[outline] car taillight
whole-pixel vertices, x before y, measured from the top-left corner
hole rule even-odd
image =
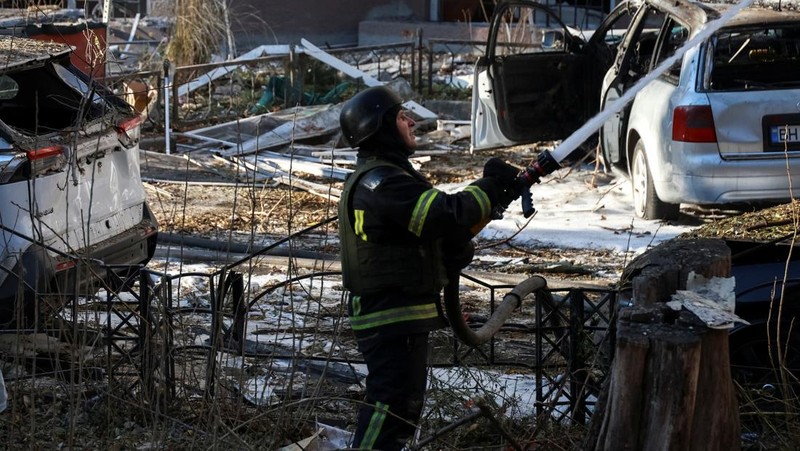
[[[30,164],[30,177],[32,178],[45,173],[62,169],[65,163],[64,152],[64,147],[59,145],[54,146],[50,146],[28,151],[26,152],[28,160]]]
[[[713,114],[710,106],[706,105],[699,105],[697,106],[679,106],[675,108],[673,117],[672,140],[684,142],[711,143],[717,142]]]
[[[137,116],[135,117],[129,118],[119,122],[116,127],[117,133],[120,141],[124,147],[129,149],[138,142],[140,134],[140,126],[142,122],[142,116]]]
[[[59,272],[71,269],[77,266],[77,264],[75,260],[66,260],[68,261],[63,261],[56,264],[55,267],[55,272]]]
[[[123,133],[127,133],[139,127],[142,122],[141,116],[137,116],[122,121],[118,123],[117,128],[118,132]]]

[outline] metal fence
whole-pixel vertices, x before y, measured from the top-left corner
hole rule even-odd
[[[64,309],[76,329],[99,330],[106,345],[104,370],[110,391],[119,396],[141,399],[153,405],[168,405],[191,394],[190,386],[207,398],[215,397],[218,383],[224,383],[220,373],[220,353],[265,360],[276,359],[299,362],[304,368],[317,367],[320,372],[338,373],[338,377],[351,384],[358,381],[359,375],[355,370],[342,370],[335,365],[351,366],[362,362],[357,359],[335,357],[315,359],[289,348],[271,347],[260,351],[246,341],[247,319],[252,307],[270,293],[307,279],[338,279],[339,272],[317,272],[296,276],[252,292],[246,285],[242,272],[223,270],[211,273],[188,273],[171,274],[138,267],[122,278],[118,274],[120,268],[108,267],[107,276],[111,282],[102,295],[91,300],[73,299]],[[509,367],[532,372],[537,384],[534,409],[538,420],[586,424],[607,374],[613,348],[613,314],[618,293],[612,290],[574,288],[536,293],[533,321],[509,323],[485,347],[467,347],[454,340],[450,362],[436,365],[454,367]],[[208,301],[200,305],[187,305],[181,294],[183,281],[202,278]],[[176,368],[176,363],[184,353],[191,353],[202,368],[192,381],[181,380],[186,376],[185,370]],[[474,276],[462,275],[466,280],[489,291],[490,312],[500,292],[514,287],[483,282]],[[203,327],[209,337],[201,343],[176,339],[176,335],[185,336],[186,327]],[[514,342],[533,349],[533,360],[525,352],[519,353],[506,345]],[[88,302],[101,305],[102,316],[86,315]],[[207,324],[201,325],[186,320],[188,316],[204,318]],[[340,318],[340,326],[347,324],[345,318]]]

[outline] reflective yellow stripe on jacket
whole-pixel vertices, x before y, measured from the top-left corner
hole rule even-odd
[[[407,321],[422,320],[436,318],[438,314],[435,303],[392,308],[363,315],[358,315],[355,307],[353,310],[354,314],[350,318],[351,327],[355,330],[362,330],[399,322]],[[360,309],[360,296],[354,296],[353,301],[354,306],[358,304]]]
[[[355,234],[364,241],[367,241],[367,236],[363,229],[364,225],[364,210],[360,210],[356,209],[354,212],[354,217],[355,221],[354,228]]]
[[[486,193],[477,186],[475,185],[469,185],[463,191],[468,192],[474,196],[480,207],[482,216],[485,218],[490,216],[491,210],[491,203]]]
[[[431,205],[440,191],[435,189],[431,189],[424,192],[419,198],[416,204],[408,225],[408,230],[419,238],[421,236],[425,221],[426,218]]]

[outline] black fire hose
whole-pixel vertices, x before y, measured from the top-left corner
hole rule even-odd
[[[448,284],[444,289],[444,301],[446,314],[455,335],[464,343],[471,346],[477,346],[487,342],[497,333],[516,308],[520,306],[524,297],[536,291],[546,288],[546,281],[543,277],[535,275],[530,277],[516,286],[512,291],[506,294],[489,319],[477,331],[473,331],[466,323],[461,311],[459,296],[459,281],[460,271],[448,271]],[[548,151],[543,151],[537,156],[537,161],[522,170],[517,177],[517,182],[519,186],[524,216],[529,218],[535,212],[530,191],[532,185],[540,182],[541,177],[549,174],[560,168],[560,162]],[[498,205],[492,213],[492,219],[502,218],[505,207]]]
[[[448,284],[444,289],[444,301],[446,314],[455,335],[464,343],[471,346],[477,346],[487,342],[497,333],[516,308],[520,306],[524,297],[536,291],[546,288],[546,281],[543,277],[536,275],[532,276],[520,283],[505,295],[489,319],[477,330],[472,330],[466,323],[461,310],[459,296],[459,272],[448,274]]]

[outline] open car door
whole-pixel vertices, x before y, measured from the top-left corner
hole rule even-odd
[[[581,32],[567,27],[552,10],[543,5],[523,0],[509,0],[497,5],[491,23],[485,56],[479,59],[475,65],[472,99],[472,128],[471,149],[482,149],[547,140],[564,139],[598,112],[604,76],[617,58],[617,50],[641,1],[631,0],[621,2],[603,21],[588,40],[583,39]]]
[[[543,5],[523,0],[502,1],[496,6],[491,22],[485,56],[480,58],[475,65],[472,99],[472,128],[471,149],[482,149],[552,139],[562,139],[583,124],[587,115],[586,89],[584,79],[587,61],[582,51],[585,44],[583,40],[571,33],[555,12]]]

